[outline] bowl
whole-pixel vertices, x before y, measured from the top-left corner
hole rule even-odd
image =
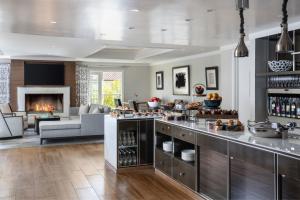
[[[188,162],[191,162],[195,160],[195,150],[191,149],[184,149],[186,150],[182,150],[181,153],[181,159]]]
[[[222,100],[204,100],[204,102],[206,106],[206,107],[213,108],[218,108],[221,104]]]
[[[268,61],[269,68],[274,72],[283,72],[291,70],[293,65],[293,62],[288,60],[281,60],[277,61],[273,60],[275,61]]]
[[[173,150],[173,142],[171,141],[167,141],[163,142],[163,150],[166,152],[172,152]]]
[[[152,108],[158,108],[160,106],[160,102],[148,102],[149,107]]]

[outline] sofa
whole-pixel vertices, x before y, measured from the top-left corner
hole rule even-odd
[[[79,108],[74,107],[70,109],[70,119],[63,119],[60,121],[41,121],[39,125],[40,137],[40,143],[43,144],[43,141],[47,139],[51,139],[75,137],[98,136],[104,136],[104,116],[110,112],[110,109],[102,110],[100,105],[93,104],[88,106],[88,109],[84,108],[84,113],[81,108],[82,106]],[[95,112],[95,109],[99,109],[99,112]]]

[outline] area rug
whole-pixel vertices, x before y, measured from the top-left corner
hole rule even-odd
[[[86,144],[101,143],[105,142],[103,138],[97,138],[93,137],[89,138],[90,137],[84,138],[73,138],[65,139],[45,140],[41,146],[40,143],[40,138],[33,129],[30,128],[25,131],[24,132],[24,136],[21,138],[10,139],[0,140],[0,150],[3,149],[17,148],[28,147],[36,147],[38,146],[43,147],[59,145],[78,144]]]

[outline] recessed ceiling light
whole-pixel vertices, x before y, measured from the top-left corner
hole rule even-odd
[[[168,30],[164,28],[160,30],[164,32]]]
[[[132,9],[128,11],[132,12],[139,12],[141,10],[135,9]]]
[[[193,20],[189,18],[188,18],[184,20],[187,22],[191,22]]]
[[[133,26],[128,27],[129,30],[134,30],[136,28]]]
[[[215,9],[207,9],[206,12],[209,13],[216,11]]]
[[[58,22],[54,21],[49,22],[52,24],[56,24]]]

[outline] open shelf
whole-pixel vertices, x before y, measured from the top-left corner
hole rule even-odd
[[[137,145],[120,145],[119,148],[120,149],[133,148],[137,148]]]
[[[300,70],[297,70],[295,71],[278,72],[271,72],[257,73],[256,76],[277,76],[292,75],[300,75]]]
[[[178,156],[174,156],[175,159],[180,160],[180,161],[188,164],[194,167],[195,165],[195,161],[189,162],[182,159],[180,159],[182,158]]]
[[[300,89],[290,89],[288,88],[284,89],[270,88],[271,89],[267,89],[267,93],[270,94],[300,94]]]

